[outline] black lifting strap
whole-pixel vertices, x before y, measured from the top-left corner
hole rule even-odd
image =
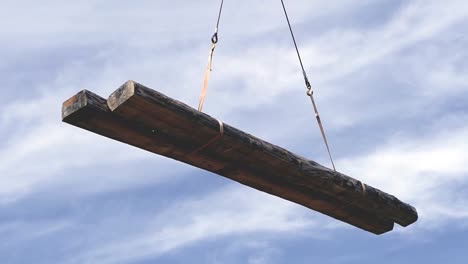
[[[320,129],[326,148],[328,152],[329,157],[334,170],[336,173],[336,170],[331,153],[326,135],[321,119],[319,114],[318,109],[313,96],[313,91],[305,70],[303,64],[294,34],[291,25],[287,11],[283,0],[281,0],[282,5],[285,16],[288,24],[292,39],[294,43],[297,55],[299,60],[303,75],[305,83],[307,90],[307,94],[310,98],[314,109],[316,119]]]

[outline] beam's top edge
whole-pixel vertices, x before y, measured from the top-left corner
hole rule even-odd
[[[65,121],[65,119],[81,109],[86,107],[89,105],[95,105],[100,107],[104,103],[105,105],[106,100],[98,95],[88,90],[84,89],[65,101],[62,106],[62,121]]]

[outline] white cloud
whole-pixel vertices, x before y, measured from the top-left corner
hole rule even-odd
[[[324,38],[319,39],[319,47],[323,47],[317,53],[331,54],[335,59],[332,68],[332,74],[322,70],[325,75],[332,79],[336,79],[337,76],[351,73],[377,61],[397,51],[438,35],[448,28],[466,19],[468,15],[468,11],[465,1],[451,1],[447,3],[443,3],[439,1],[413,1],[405,4],[403,8],[387,23],[380,28],[370,30],[345,32],[338,31],[330,33]]]
[[[93,192],[106,191],[149,181],[154,182],[187,169],[186,167],[179,169],[168,169],[174,162],[139,149],[134,148],[71,126],[60,121],[60,105],[65,96],[61,97],[63,93],[59,92],[53,96],[48,95],[29,101],[15,102],[5,107],[0,120],[1,127],[6,130],[15,132],[8,135],[8,139],[0,150],[0,204],[11,203],[42,188],[56,188],[61,189],[59,185],[74,185],[73,192]],[[76,173],[96,166],[105,164],[109,166],[116,165],[126,162],[131,166],[132,162],[148,160],[160,169],[167,172],[151,179],[111,173],[94,175],[88,174],[77,177]],[[112,184],[104,183],[108,179]]]
[[[465,154],[468,147],[468,127],[457,123],[465,124],[468,119],[464,116],[457,116],[454,123],[447,125],[437,121],[427,134],[415,136],[397,135],[382,146],[377,146],[375,151],[355,157],[351,157],[338,161],[339,167],[344,168],[344,172],[357,178],[373,186],[395,195],[401,199],[414,205],[418,210],[420,216],[417,225],[420,229],[435,228],[468,217],[468,211],[464,206],[468,201],[468,196],[459,190],[468,183],[468,158]]]
[[[45,221],[36,219],[35,221],[30,221],[20,220],[12,222],[4,222],[0,223],[0,236],[7,238],[0,241],[0,248],[8,248],[13,246],[14,244],[23,243],[47,236],[61,231],[66,229],[73,225],[70,221],[61,219],[57,219],[49,220]]]
[[[463,48],[457,45],[455,50],[454,43],[442,44],[438,42],[442,36],[458,34],[456,29],[468,18],[468,10],[464,1],[452,1],[448,3],[437,1],[413,1],[404,4],[398,12],[380,26],[364,28],[353,27],[337,28],[309,36],[300,44],[302,54],[323,118],[330,129],[343,129],[359,123],[370,122],[397,114],[403,109],[409,109],[413,113],[420,112],[430,105],[440,102],[439,97],[457,96],[466,90],[466,68],[457,69],[453,67],[462,58],[467,56]],[[309,102],[305,95],[305,88],[295,52],[291,43],[287,42],[252,42],[235,53],[226,52],[225,47],[226,43],[221,43],[215,56],[214,66],[205,111],[230,118],[237,118],[235,113],[243,109],[253,110],[270,105],[278,105],[275,109],[289,111],[299,119],[302,113],[311,113]],[[410,96],[402,96],[397,104],[390,98],[380,103],[374,100],[382,89],[391,89]],[[382,79],[380,83],[368,83],[369,76],[383,74],[388,80]],[[297,94],[296,100],[282,101],[286,94]],[[414,52],[410,55],[403,53],[408,48],[414,48]],[[396,80],[401,87],[388,87]],[[197,75],[193,74],[189,79],[197,79]],[[189,98],[197,97],[197,90]],[[302,124],[310,119],[302,118]],[[379,96],[379,101],[387,99]]]
[[[192,245],[197,242],[220,239],[224,237],[255,233],[295,234],[296,231],[312,228],[324,229],[318,223],[313,214],[309,214],[309,210],[280,199],[242,187],[233,187],[225,188],[192,201],[188,200],[171,206],[168,210],[158,213],[145,230],[139,234],[133,235],[112,242],[106,241],[104,245],[92,245],[93,249],[72,261],[72,263],[115,263],[130,262],[147,258],[154,258],[177,249]]]

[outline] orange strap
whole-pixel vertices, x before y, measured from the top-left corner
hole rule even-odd
[[[367,189],[365,184],[361,181],[362,188],[363,192],[363,196],[366,196]]]
[[[311,99],[312,104],[314,109],[316,119],[320,129],[324,142],[326,146],[331,163],[335,172],[336,172],[336,170],[331,153],[326,135],[321,119],[319,114],[318,109],[313,96],[313,92],[309,85],[307,94]]]
[[[195,154],[198,152],[199,152],[215,142],[219,139],[224,135],[224,127],[223,122],[218,119],[217,120],[219,124],[219,134],[218,134],[214,137],[208,141],[208,142],[201,146],[189,153],[187,156],[190,156]]]
[[[212,42],[212,45],[210,49],[208,60],[208,64],[206,69],[205,74],[203,85],[201,93],[198,107],[198,111],[202,111],[206,96],[208,87],[209,80],[210,78],[210,74],[212,70],[212,66],[213,56],[216,46],[216,42]]]

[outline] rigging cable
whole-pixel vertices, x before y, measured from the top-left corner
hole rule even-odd
[[[202,111],[206,96],[211,72],[212,70],[212,65],[213,57],[216,46],[218,42],[218,31],[221,17],[223,8],[224,0],[221,0],[217,21],[214,34],[211,38],[211,40],[212,44],[209,53],[208,60],[208,64],[206,69],[205,74],[202,90],[199,101],[198,110],[198,111]]]
[[[303,64],[302,60],[294,34],[292,28],[286,8],[283,0],[281,0],[282,5],[283,9],[288,25],[291,35],[296,51],[302,71],[305,83],[307,90],[307,96],[309,96],[311,100],[314,110],[316,119],[320,129],[330,160],[334,170],[336,173],[336,169],[333,160],[328,142],[324,128],[320,117],[316,103],[313,96],[314,91],[313,91],[306,72]]]

